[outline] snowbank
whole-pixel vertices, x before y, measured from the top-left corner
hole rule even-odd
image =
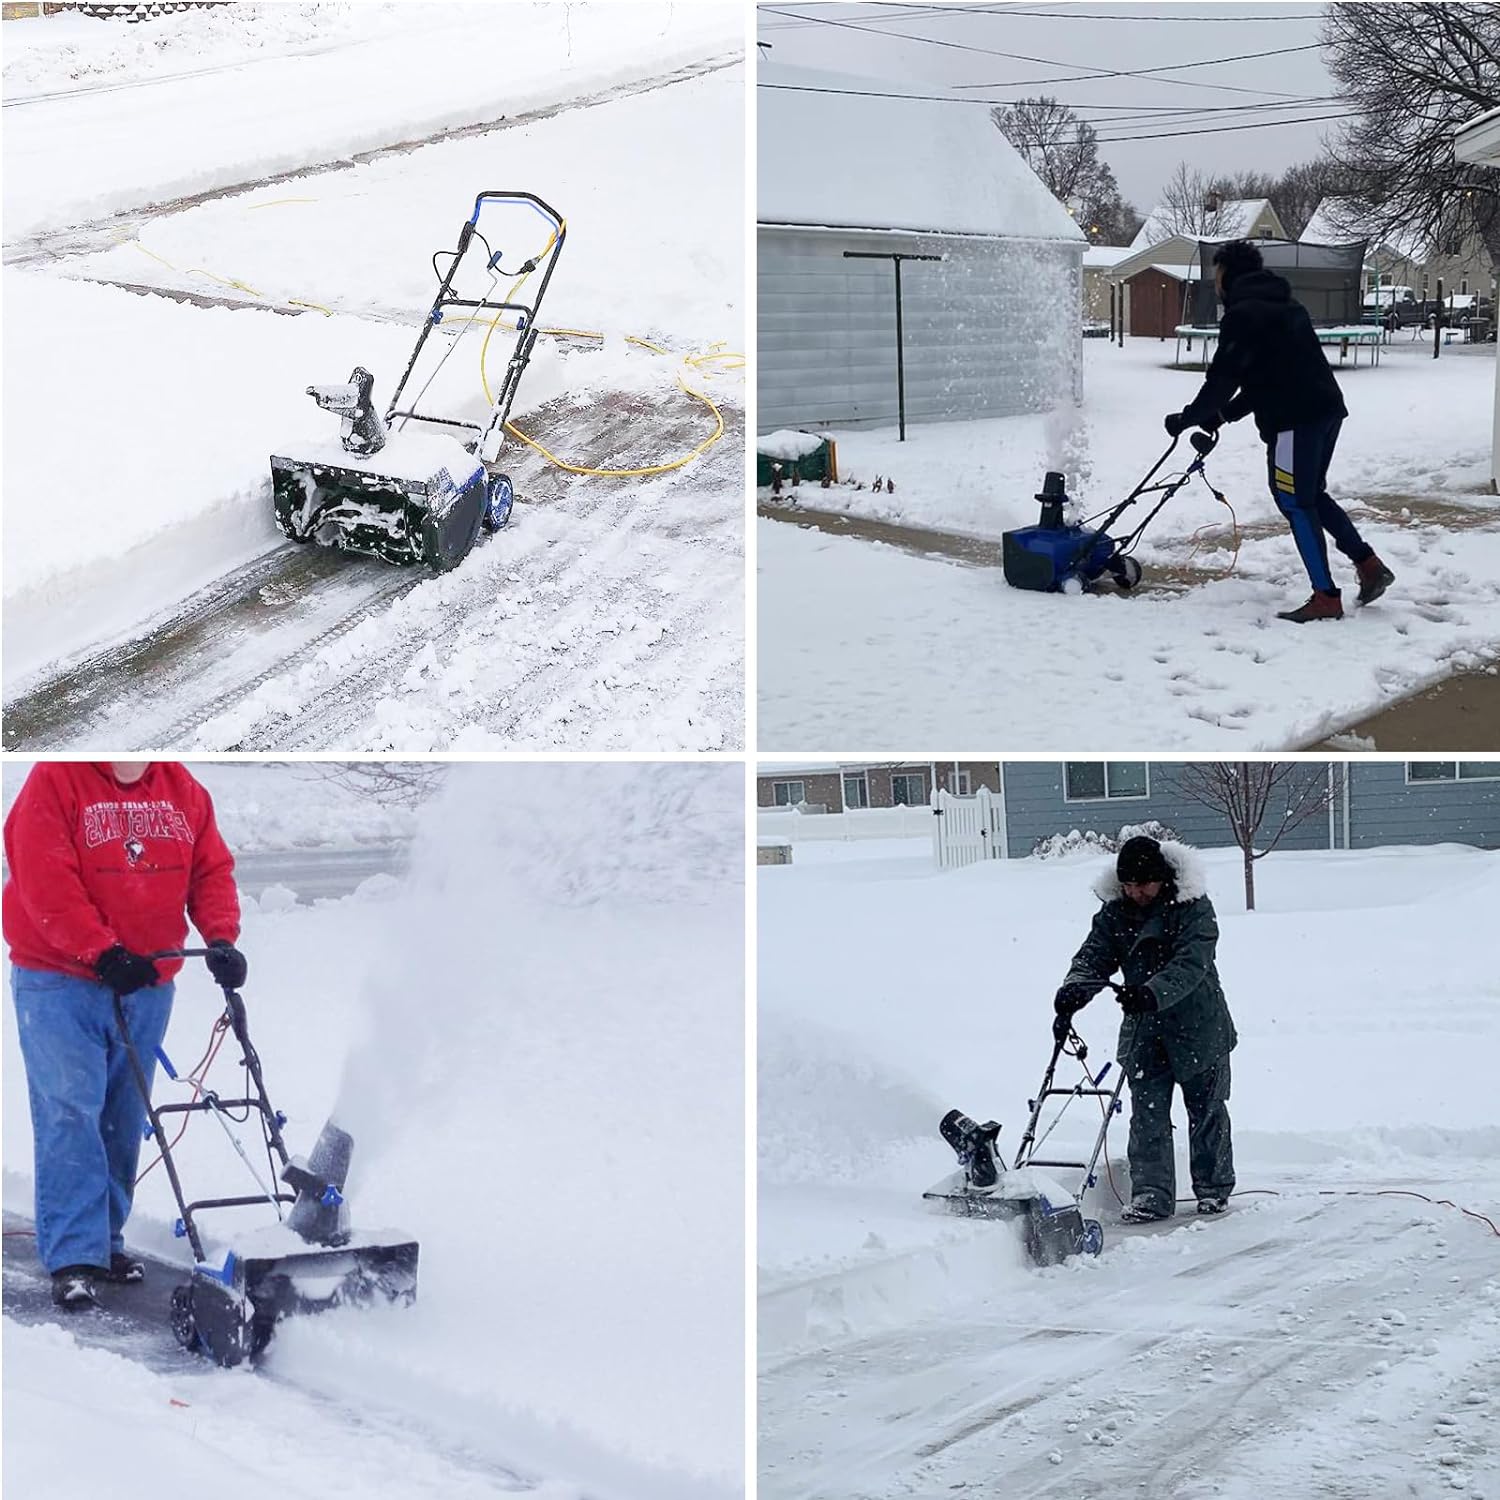
[[[743,16],[738,6],[720,4],[475,5],[317,6],[235,5],[221,18],[174,16],[139,26],[42,22],[20,28],[29,52],[14,63],[29,91],[77,76],[86,85],[98,78],[107,88],[44,99],[7,109],[4,206],[7,238],[269,175],[334,162],[392,143],[392,111],[399,111],[402,141],[481,121],[509,119],[640,80],[742,50]]]
[[[358,1222],[410,1230],[422,1242],[421,1298],[410,1312],[328,1318],[280,1331],[271,1360],[286,1378],[359,1405],[368,1397],[452,1443],[607,1495],[635,1493],[713,1500],[740,1492],[743,1460],[743,778],[738,766],[514,765],[455,766],[442,798],[421,815],[411,874],[399,904],[352,899],[247,916],[242,944],[252,964],[246,997],[273,1101],[288,1112],[291,1149],[305,1149],[330,1112],[357,1137],[351,1196]],[[4,1156],[7,1206],[27,1211],[32,1150],[10,1005],[5,1006]],[[179,1063],[196,1059],[217,1008],[208,980],[195,965],[183,978],[166,1050]],[[226,1190],[244,1171],[218,1133],[193,1128],[182,1145],[185,1180]],[[175,1257],[170,1194],[159,1170],[143,1182],[131,1231],[135,1242]],[[8,1337],[6,1377],[16,1377],[31,1348]],[[7,1462],[24,1447],[7,1432]]]

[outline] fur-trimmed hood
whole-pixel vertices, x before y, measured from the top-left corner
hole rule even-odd
[[[1207,894],[1206,871],[1199,851],[1180,842],[1169,840],[1160,840],[1161,852],[1172,870],[1175,890],[1174,905],[1193,901]],[[1115,861],[1113,857],[1106,869],[1100,872],[1093,884],[1093,890],[1100,900],[1106,903],[1124,898],[1124,892],[1116,872]]]

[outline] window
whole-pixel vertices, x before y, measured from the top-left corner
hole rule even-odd
[[[864,773],[854,775],[846,775],[843,779],[843,795],[845,809],[868,809],[869,802],[868,780]]]
[[[773,782],[773,800],[775,806],[795,806],[806,802],[805,782],[800,781],[781,781]]]
[[[971,778],[969,771],[965,770],[958,770],[955,775],[955,794],[964,797],[972,795]]]
[[[1445,782],[1500,779],[1500,762],[1409,762],[1406,769],[1408,783]]]
[[[920,806],[927,804],[925,776],[921,773],[895,773],[891,779],[893,805]]]
[[[1065,764],[1065,801],[1079,801],[1124,798],[1146,798],[1149,794],[1149,767],[1145,762],[1069,762]]]

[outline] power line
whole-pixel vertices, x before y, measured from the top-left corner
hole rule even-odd
[[[1110,70],[1093,68],[1087,73],[1048,79],[1013,80],[960,86],[989,88],[1045,86],[1068,82],[1103,80],[1113,78],[1153,76],[1193,68],[1312,50],[1321,50],[1322,43],[1310,43],[1300,46],[1187,63],[1132,70]],[[761,12],[803,19],[820,25],[978,55],[993,56],[1057,68],[1090,66],[941,39],[878,31],[865,24],[822,17],[805,17],[770,6],[761,6]],[[1198,82],[1157,76],[1155,81],[1176,86],[1287,98],[1297,97],[1270,90]]]
[[[1166,22],[1211,25],[1245,22],[1257,23],[1318,20],[1320,16],[1311,8],[1299,14],[1234,16],[1137,15],[1086,13],[1070,8],[1064,11],[1037,11],[1008,6],[942,4],[938,5],[900,7],[908,13],[892,16],[887,20],[874,16],[864,18],[869,25],[892,24],[916,20],[938,19],[949,15],[1045,18],[1063,20],[1126,21],[1154,24]],[[762,6],[762,10],[790,17],[785,24],[768,23],[763,29],[770,31],[801,29],[823,23],[823,18],[797,15]],[[881,0],[870,0],[886,8],[896,8]],[[843,8],[849,0],[829,0]]]
[[[1249,122],[1237,125],[1209,126],[1186,130],[1112,137],[1098,136],[1099,143],[1162,139],[1186,136],[1276,127],[1281,125],[1340,120],[1375,112],[1370,110],[1341,110],[1333,113]],[[1002,104],[1006,101],[959,99],[950,94],[927,95],[875,90],[836,89],[811,85],[780,84],[761,82],[757,87],[769,90],[823,94],[844,97],[861,97],[960,104],[965,106]]]

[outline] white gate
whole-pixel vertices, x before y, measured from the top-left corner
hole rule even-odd
[[[941,869],[959,868],[991,858],[1004,858],[1006,853],[1003,824],[1003,802],[986,788],[982,788],[972,797],[959,797],[939,788],[932,800],[934,819],[934,856]]]

